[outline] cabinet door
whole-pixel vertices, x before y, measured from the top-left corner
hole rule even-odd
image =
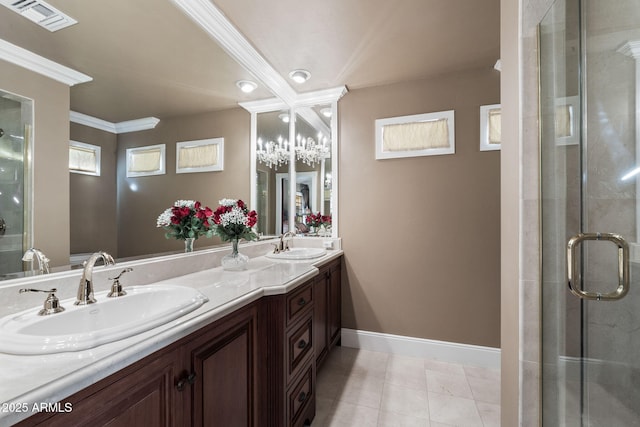
[[[159,426],[181,425],[174,411],[175,403],[174,382],[176,361],[176,353],[172,352],[143,365],[139,363],[91,386],[59,403],[60,412],[51,417],[43,413],[33,416],[19,425],[66,426],[98,426],[123,427],[148,425]]]
[[[341,325],[341,262],[339,258],[336,263],[332,264],[330,272],[329,288],[328,315],[329,341],[330,347],[334,346],[340,339]]]
[[[313,324],[313,345],[315,349],[316,359],[316,365],[319,366],[324,360],[328,351],[328,282],[327,280],[328,270],[322,269],[319,275],[315,279],[313,285],[314,311]]]
[[[204,426],[245,427],[255,425],[254,418],[256,367],[256,310],[254,306],[232,315],[223,321],[217,323],[203,336],[198,338],[191,346],[190,357],[192,370],[188,375],[194,375],[191,407],[194,426]]]

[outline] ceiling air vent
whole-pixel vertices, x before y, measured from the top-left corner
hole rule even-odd
[[[53,32],[77,23],[76,20],[61,12],[52,6],[41,0],[0,0],[1,4],[48,30]]]

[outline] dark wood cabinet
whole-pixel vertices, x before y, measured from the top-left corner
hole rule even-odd
[[[259,324],[260,347],[263,352],[260,364],[260,399],[257,410],[260,415],[259,425],[270,426],[296,427],[304,425],[305,421],[311,421],[315,415],[315,363],[313,318],[315,302],[312,279],[286,295],[276,295],[263,298],[259,316]]]
[[[149,360],[143,365],[129,367],[74,395],[60,403],[58,408],[68,408],[71,412],[46,413],[42,412],[27,419],[18,425],[24,426],[41,425],[46,426],[95,425],[123,426],[124,427],[140,425],[171,426],[176,425],[173,381],[175,374],[175,353],[171,352]]]
[[[340,339],[341,319],[341,257],[322,265],[319,275],[285,294],[264,297],[210,324],[155,353],[82,390],[59,403],[59,409],[70,403],[71,412],[39,413],[21,422],[19,426],[67,426],[71,425],[114,426],[206,426],[245,427],[252,426],[299,427],[314,418],[316,370]]]
[[[316,365],[318,369],[321,366],[332,348],[339,343],[341,327],[341,257],[321,267],[319,274],[314,281],[313,297],[315,302],[314,319],[313,323],[314,327],[314,344],[316,355]]]
[[[329,303],[328,310],[328,323],[329,345],[331,349],[340,342],[341,324],[341,306],[342,296],[341,289],[342,285],[341,276],[341,258],[336,260],[336,261],[329,265],[330,270],[329,285],[329,295],[328,299]]]
[[[49,413],[39,413],[21,422],[19,426],[62,426],[79,425],[128,427],[145,425],[154,426],[202,426],[206,425],[245,426],[255,426],[255,387],[257,376],[256,349],[257,337],[256,332],[257,304],[252,304],[145,358],[67,398],[60,403],[60,407],[70,404],[71,412]]]
[[[247,427],[255,425],[255,386],[257,379],[257,361],[256,357],[257,345],[257,310],[255,305],[228,316],[222,322],[218,322],[205,333],[195,338],[183,348],[190,371],[183,373],[183,379],[192,384],[192,389],[185,401],[191,401],[185,411],[184,425],[205,426]]]

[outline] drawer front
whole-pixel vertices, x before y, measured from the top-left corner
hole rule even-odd
[[[299,381],[290,389],[287,401],[289,425],[292,426],[302,425],[304,421],[302,417],[305,413],[305,409],[314,397],[313,370],[312,364],[309,364],[306,372],[301,376]]]
[[[287,335],[287,383],[295,376],[304,363],[313,352],[313,319],[310,314],[299,326],[293,327]]]
[[[309,309],[313,302],[312,283],[311,281],[293,292],[292,294],[287,296],[287,300],[286,304],[287,310],[287,325],[291,324],[300,317]]]

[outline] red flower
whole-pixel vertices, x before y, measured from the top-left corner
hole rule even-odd
[[[258,219],[257,212],[254,210],[253,210],[248,213],[248,220],[247,225],[248,227],[252,227],[257,223]]]
[[[240,199],[237,201],[237,205],[240,209],[244,209],[245,205],[245,203],[241,200]]]

